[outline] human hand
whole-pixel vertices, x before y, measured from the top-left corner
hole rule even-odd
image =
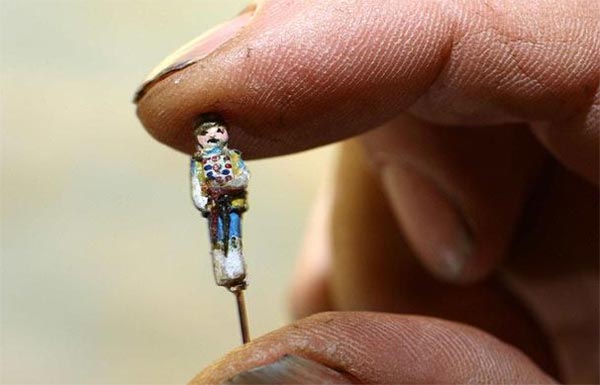
[[[420,314],[461,322],[453,323],[425,317],[339,312],[309,318],[248,344],[201,374],[195,382],[220,382],[241,371],[278,360],[285,352],[305,357],[337,369],[362,382],[550,382],[547,373],[572,382],[597,382],[598,306],[598,133],[600,129],[600,52],[599,9],[595,2],[558,0],[467,2],[463,1],[266,1],[167,63],[171,67],[147,84],[139,94],[138,116],[155,138],[179,150],[193,152],[193,141],[188,135],[195,118],[203,112],[220,112],[230,124],[231,144],[250,158],[280,155],[356,136],[343,146],[335,182],[324,194],[303,254],[294,291],[294,314],[301,316],[325,310],[362,310]],[[535,364],[515,349],[465,324],[476,326],[523,351]]]

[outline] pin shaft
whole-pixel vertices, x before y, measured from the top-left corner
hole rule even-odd
[[[244,291],[241,287],[236,290],[232,290],[236,298],[238,313],[239,318],[242,341],[245,344],[249,342],[250,338],[248,326],[248,322],[244,292]]]

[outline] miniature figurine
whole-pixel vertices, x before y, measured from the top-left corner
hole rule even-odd
[[[194,130],[194,135],[197,140],[197,150],[191,159],[191,181],[193,202],[196,207],[209,222],[209,231],[214,274],[217,285],[226,287],[231,291],[240,291],[246,288],[246,268],[242,250],[241,223],[241,214],[247,210],[246,193],[249,177],[249,172],[243,160],[239,151],[228,148],[228,133],[225,123],[219,116],[209,115],[204,115]]]

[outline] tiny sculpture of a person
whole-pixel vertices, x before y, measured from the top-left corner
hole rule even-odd
[[[230,289],[234,288],[245,288],[246,268],[242,250],[241,225],[241,217],[243,212],[247,210],[246,193],[249,177],[249,172],[243,160],[239,151],[228,148],[228,134],[225,122],[219,116],[204,116],[194,129],[194,135],[197,140],[197,150],[191,158],[191,176],[192,198],[195,206],[209,222],[209,231],[211,246],[211,253],[216,284]]]

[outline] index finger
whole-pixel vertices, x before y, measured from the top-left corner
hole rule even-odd
[[[248,157],[263,157],[296,152],[353,136],[387,121],[406,109],[437,122],[456,124],[487,124],[514,121],[536,121],[557,122],[568,127],[571,120],[582,122],[575,129],[597,129],[599,118],[594,116],[594,95],[598,89],[600,58],[598,47],[598,6],[592,2],[538,0],[528,2],[494,1],[490,2],[414,1],[341,1],[262,1],[247,24],[232,38],[201,59],[185,56],[185,62],[172,61],[168,70],[142,88],[138,105],[138,115],[149,132],[161,142],[183,151],[193,152],[191,127],[197,116],[206,112],[220,112],[231,126],[233,145],[243,150]]]

